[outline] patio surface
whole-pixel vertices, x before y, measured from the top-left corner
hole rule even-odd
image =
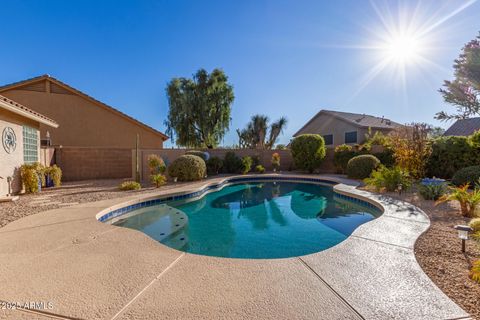
[[[413,250],[414,242],[429,226],[428,217],[415,206],[386,197],[374,195],[345,184],[336,185],[337,191],[375,200],[383,205],[385,213],[376,220],[362,225],[345,241],[330,249],[306,256],[284,259],[262,260],[229,259],[194,255],[174,250],[156,242],[140,232],[98,222],[95,217],[100,211],[126,201],[133,201],[153,195],[194,190],[224,177],[180,186],[175,189],[154,191],[120,199],[112,199],[76,205],[29,216],[13,222],[0,229],[0,301],[12,303],[39,302],[51,303],[52,308],[44,310],[0,310],[0,319],[205,319],[215,318],[230,319],[256,318],[267,319],[468,319],[468,315],[431,282],[418,265]]]

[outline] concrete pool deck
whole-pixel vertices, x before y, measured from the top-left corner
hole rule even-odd
[[[0,319],[205,319],[216,318],[241,319],[250,318],[273,319],[468,319],[469,315],[448,298],[422,271],[415,258],[413,250],[415,241],[429,226],[429,219],[421,210],[410,204],[357,189],[351,181],[332,176],[317,176],[343,183],[335,186],[336,191],[379,203],[385,208],[384,214],[375,220],[362,225],[345,241],[325,251],[305,256],[285,259],[253,260],[219,258],[195,255],[174,250],[156,242],[139,231],[114,226],[96,221],[96,215],[103,210],[128,201],[137,201],[150,196],[197,190],[211,183],[218,183],[226,177],[216,178],[181,186],[177,189],[139,194],[131,197],[94,202],[48,211],[20,219],[0,229],[0,306],[9,303],[43,302],[50,305],[36,313],[26,310],[0,310]]]

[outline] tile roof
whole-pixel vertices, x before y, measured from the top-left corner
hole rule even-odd
[[[36,118],[43,120],[52,124],[58,127],[58,123],[51,119],[37,112],[26,107],[21,104],[14,101],[2,95],[0,95],[0,101],[7,104],[11,107],[20,111],[23,113],[27,113]]]
[[[79,90],[74,88],[67,84],[47,74],[39,76],[8,84],[6,85],[0,86],[0,92],[25,84],[32,83],[43,80],[48,80],[53,82],[71,91],[76,94],[81,96],[103,107],[128,119],[133,122],[154,132],[162,136],[164,140],[168,140],[169,137],[163,133],[124,113],[111,106],[108,105],[98,100]]]
[[[294,136],[298,135],[303,129],[315,119],[322,114],[328,114],[343,120],[352,124],[358,127],[366,128],[387,129],[394,129],[404,126],[400,124],[383,117],[378,117],[370,115],[329,110],[321,110],[312,118],[299,130],[294,134]]]
[[[478,118],[461,119],[457,120],[452,126],[445,131],[444,136],[467,136],[473,134],[475,131],[480,130],[480,117],[476,117]]]

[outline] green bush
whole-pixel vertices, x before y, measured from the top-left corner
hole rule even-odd
[[[241,161],[242,162],[241,173],[244,174],[248,173],[251,169],[252,165],[253,162],[251,157],[249,156],[244,156]]]
[[[172,163],[168,168],[168,172],[171,177],[177,177],[179,181],[190,181],[199,180],[205,177],[206,173],[206,166],[205,161],[201,158],[197,156],[193,155],[183,155],[176,159]]]
[[[405,171],[398,167],[388,168],[382,165],[380,168],[372,172],[371,176],[364,180],[366,184],[373,187],[378,191],[386,190],[387,191],[397,191],[401,186],[401,190],[406,190],[410,188],[411,184],[411,180],[409,174]]]
[[[210,175],[214,175],[219,174],[223,166],[223,160],[218,157],[214,156],[210,158],[206,161],[207,171],[207,173]]]
[[[347,174],[349,178],[364,179],[369,177],[373,170],[374,170],[380,165],[380,161],[376,157],[372,155],[359,155],[349,160],[347,166]]]
[[[335,149],[333,161],[336,169],[337,173],[346,173],[346,172],[348,161],[358,155],[360,155],[355,151],[353,150],[352,146],[344,144],[337,146]]]
[[[263,173],[265,172],[265,168],[261,165],[257,165],[255,168],[255,171],[258,173]]]
[[[295,167],[299,169],[308,171],[309,173],[313,173],[315,169],[319,168],[322,162],[325,157],[326,153],[325,145],[323,137],[317,134],[306,134],[295,137],[291,143],[291,150],[294,163]]]
[[[476,165],[478,166],[471,166],[463,168],[459,170],[453,175],[452,179],[452,183],[457,186],[459,186],[464,185],[468,183],[470,186],[474,186],[476,182],[480,179],[480,165]]]
[[[238,157],[234,152],[230,151],[225,154],[225,157],[223,161],[223,167],[225,172],[228,173],[238,173],[240,172],[242,167],[242,163],[241,158]]]
[[[120,190],[125,191],[133,190],[137,190],[141,189],[141,185],[138,182],[134,181],[124,181],[119,187]]]
[[[480,232],[480,218],[474,218],[469,222],[469,226],[473,229],[473,233],[475,233]]]
[[[387,167],[392,167],[396,164],[395,163],[394,153],[392,149],[385,148],[384,151],[376,153],[373,153],[373,155],[379,159],[382,165],[386,166]]]
[[[205,161],[207,161],[210,157],[208,152],[193,150],[189,151],[188,151],[184,154],[188,155],[192,155],[199,156],[201,158]]]
[[[255,155],[251,157],[252,159],[252,167],[255,168],[256,166],[261,164],[260,161],[260,157],[257,155]]]
[[[459,170],[463,168],[480,164],[480,146],[477,146],[473,141],[472,137],[448,136],[450,137],[441,137],[434,140],[432,144],[432,150],[427,162],[427,175],[449,179]]]
[[[153,185],[155,185],[156,188],[158,188],[163,185],[166,184],[167,178],[163,175],[159,173],[158,173],[150,176],[150,179]]]
[[[418,189],[421,196],[426,200],[437,200],[443,196],[444,196],[447,190],[447,187],[445,181],[446,180],[434,178],[426,178],[421,180],[419,186],[418,184]]]
[[[154,154],[152,154],[147,157],[147,162],[150,172],[151,175],[161,174],[165,173],[166,169],[166,167],[165,163],[162,158]]]
[[[62,171],[57,165],[53,165],[53,166],[45,168],[44,173],[49,176],[52,180],[55,187],[59,187],[61,185]]]

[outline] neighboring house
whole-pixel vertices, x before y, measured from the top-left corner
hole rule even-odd
[[[44,124],[40,123],[40,132],[43,140],[48,130],[53,144],[71,147],[134,148],[137,134],[139,134],[141,147],[156,149],[163,147],[163,142],[169,139],[166,135],[99,101],[76,89],[48,75],[44,75],[0,87],[0,94],[25,105],[33,110],[56,120],[60,125],[58,129],[53,129]]]
[[[15,193],[21,190],[21,186],[19,168],[23,163],[31,163],[40,161],[39,157],[40,151],[40,137],[39,130],[41,126],[54,130],[58,128],[58,124],[49,118],[22,105],[12,100],[0,95],[0,134],[2,139],[0,149],[0,199],[9,193]],[[11,184],[11,190],[9,190],[9,184],[10,176],[12,179]]]
[[[295,137],[302,134],[319,134],[323,136],[327,147],[334,147],[343,144],[362,144],[365,140],[365,135],[371,127],[372,134],[378,131],[387,134],[393,130],[402,127],[402,125],[382,117],[377,117],[369,115],[343,112],[326,110],[321,110],[298,131],[293,136]]]
[[[462,119],[458,120],[449,128],[445,131],[444,136],[467,136],[471,135],[476,131],[480,130],[480,117],[476,117],[478,118]]]

